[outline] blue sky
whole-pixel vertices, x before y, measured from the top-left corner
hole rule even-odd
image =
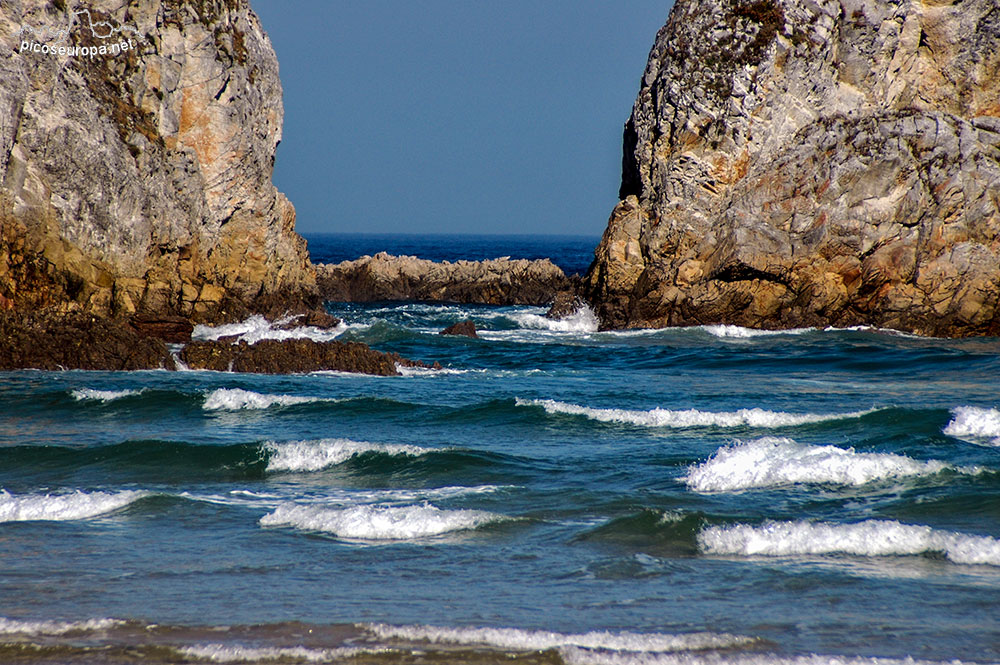
[[[630,112],[651,45],[672,4],[668,1],[508,0],[501,2],[418,1],[250,0],[277,50],[284,93],[285,123],[275,169],[274,182],[296,205],[299,232],[600,234],[616,201],[620,177],[622,126]]]

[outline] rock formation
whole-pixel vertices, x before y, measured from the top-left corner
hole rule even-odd
[[[363,301],[402,300],[435,301],[505,305],[517,304],[542,305],[550,303],[557,293],[572,286],[570,279],[548,259],[534,260],[504,258],[481,261],[434,262],[410,256],[394,256],[383,253],[337,264],[316,266],[319,291],[324,299],[334,301]]]
[[[271,182],[275,149],[281,137],[283,111],[276,56],[247,0],[201,0],[194,2],[92,0],[84,5],[63,0],[5,0],[0,10],[0,308],[50,308],[118,315],[144,311],[210,320],[242,318],[247,308],[266,309],[313,297],[315,279],[302,239],[294,232],[294,208]],[[70,54],[36,52],[35,45],[69,48]]]
[[[725,322],[767,328],[868,324],[937,335],[1000,335],[1000,5],[992,0],[678,0],[653,46],[633,111],[625,127],[621,201],[612,214],[583,291],[595,305],[604,327],[654,327]]]
[[[439,332],[439,335],[464,336],[475,339],[479,338],[474,321],[470,320],[463,320],[445,328]]]

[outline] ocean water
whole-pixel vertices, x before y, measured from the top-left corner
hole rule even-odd
[[[208,372],[8,372],[0,381],[0,663],[436,663],[659,664],[1000,662],[1000,339],[940,340],[869,329],[763,332],[728,326],[598,333],[588,311],[562,322],[547,321],[541,308],[401,303],[327,304],[346,323],[326,334],[444,365],[444,371],[406,370],[403,376],[382,378],[330,373],[270,377]],[[250,340],[284,334],[257,318],[223,331],[199,327],[199,337],[238,332]],[[465,317],[476,321],[482,339],[440,336],[437,331]]]

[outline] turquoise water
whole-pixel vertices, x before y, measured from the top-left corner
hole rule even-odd
[[[878,330],[760,332],[723,326],[597,334],[585,312],[568,322],[547,322],[542,309],[399,303],[328,305],[346,324],[335,334],[447,367],[388,379],[338,374],[259,376],[204,372],[10,372],[0,377],[0,662],[448,662],[669,663],[871,662],[871,658],[1000,662],[1000,339],[927,340]],[[480,340],[437,335],[444,326],[471,316],[482,333]],[[265,336],[267,325],[251,321],[242,330]]]

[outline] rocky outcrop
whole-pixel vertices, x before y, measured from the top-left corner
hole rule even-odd
[[[93,0],[85,4],[40,0],[5,0],[0,10],[0,307],[82,310],[119,316],[142,311],[208,320],[238,319],[251,310],[267,310],[313,300],[315,279],[302,239],[294,232],[294,208],[271,182],[276,145],[280,142],[283,111],[277,61],[273,48],[246,0],[202,0],[191,2]]]
[[[605,327],[654,327],[708,323],[726,323],[768,328],[869,324],[935,335],[1000,335],[1000,8],[994,0],[967,0],[958,4],[933,0],[678,0],[653,46],[633,111],[625,127],[621,201],[613,213],[584,286]]]
[[[325,300],[359,302],[405,300],[509,305],[513,304],[544,305],[552,301],[556,293],[572,286],[568,277],[548,259],[534,260],[502,258],[480,261],[435,262],[410,256],[394,256],[383,253],[337,264],[316,266],[319,291]]]
[[[136,331],[145,336],[155,337],[169,343],[186,343],[191,341],[193,330],[193,324],[185,317],[175,316],[157,316],[145,314],[132,316],[129,323]]]
[[[470,320],[463,320],[445,328],[438,333],[441,335],[464,336],[471,338],[476,339],[479,339],[474,321]]]
[[[397,365],[426,367],[421,363],[405,360],[395,354],[389,354],[373,350],[364,344],[353,342],[319,342],[308,339],[292,339],[288,340],[262,340],[252,344],[241,341],[235,344],[224,340],[192,342],[183,348],[179,357],[191,369],[203,369],[219,371],[248,372],[272,374],[299,373],[327,370],[350,372],[386,376],[398,375]]]
[[[29,368],[51,370],[109,370],[174,369],[174,363],[163,340],[143,334],[125,322],[81,312],[66,315],[7,311],[0,314],[0,371]]]

